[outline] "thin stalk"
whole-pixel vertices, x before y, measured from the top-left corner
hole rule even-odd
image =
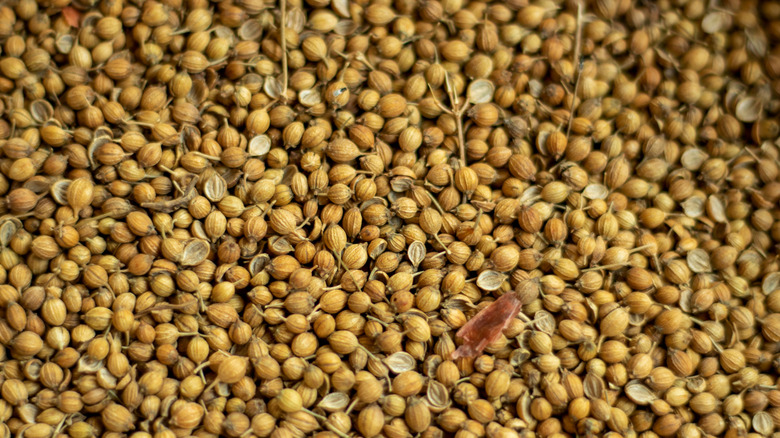
[[[437,234],[432,234],[432,236],[444,249],[444,253],[448,254],[452,253],[451,252],[448,248],[440,239]]]
[[[431,192],[425,192],[428,194],[435,206],[442,216],[446,214],[445,212],[437,200]]]
[[[219,161],[222,159],[219,157],[217,157],[209,155],[199,152],[193,152],[191,153],[195,155],[204,158],[208,160],[215,161]]]
[[[282,61],[282,91],[281,95],[286,97],[288,86],[288,65],[286,41],[286,16],[287,0],[281,0],[281,29],[280,33],[281,37]]]
[[[137,313],[136,312],[136,317],[145,315],[146,314],[157,311],[170,310],[176,310],[185,308],[193,303],[186,302],[188,303],[172,304],[167,304],[157,305],[146,309]]]
[[[465,147],[465,139],[463,127],[463,122],[462,118],[469,105],[469,101],[466,101],[461,105],[457,94],[453,87],[449,78],[449,73],[445,73],[445,83],[450,99],[450,103],[452,107],[452,113],[455,118],[458,135],[461,166],[467,166]]]
[[[355,398],[350,404],[345,411],[346,414],[348,414],[352,411],[359,400],[358,398]]]
[[[653,244],[646,244],[632,249],[628,252],[633,253],[638,252],[648,248],[650,248],[654,246]]]
[[[585,269],[582,269],[581,272],[586,272],[599,270],[603,270],[614,269],[622,267],[628,267],[628,264],[622,263],[620,264],[615,264],[603,265]]]
[[[580,61],[582,45],[583,11],[584,7],[582,1],[579,1],[577,5],[576,30],[573,63],[574,61],[575,75],[575,85],[570,114],[567,128],[566,137],[568,138],[570,133],[577,104],[577,95],[580,83],[581,59]]]
[[[327,417],[324,416],[316,413],[304,407],[303,409],[302,407],[302,411],[307,413],[311,415],[316,419],[317,419],[321,421],[327,421]]]
[[[77,227],[89,222],[94,221],[98,221],[102,219],[107,217],[111,217],[114,213],[110,212],[108,213],[104,213],[100,215],[95,216],[83,219],[76,224]],[[21,216],[17,216],[18,219]],[[27,215],[33,215],[31,214],[33,213],[29,214]]]
[[[386,328],[390,325],[389,324],[375,317],[370,315],[366,315],[367,320],[368,319],[376,322],[379,323]]]
[[[342,438],[349,438],[349,436],[340,431],[336,428],[332,424],[328,422],[328,418],[322,415],[316,413],[306,408],[302,408],[302,411],[307,413],[313,416],[314,418],[323,422],[325,427],[337,435]]]
[[[341,253],[336,253],[338,252],[333,251],[334,255],[336,255],[339,265],[345,269],[345,273],[349,275],[355,285],[357,286],[358,284],[351,270],[346,266],[341,257]]]

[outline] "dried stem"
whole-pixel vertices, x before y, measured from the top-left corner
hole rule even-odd
[[[439,109],[440,109],[447,114],[453,115],[452,114],[454,113],[447,108],[442,105],[436,96],[430,84],[427,84],[435,103]]]
[[[147,314],[152,312],[168,310],[174,310],[183,309],[193,304],[190,302],[185,303],[175,304],[159,304],[136,313],[136,318]]]
[[[284,99],[287,93],[288,85],[288,65],[286,41],[286,12],[287,4],[286,0],[281,0],[281,20],[280,24],[281,28],[280,31],[282,55],[282,90],[281,95]]]
[[[577,6],[576,29],[574,52],[573,60],[575,71],[575,85],[566,135],[568,139],[569,137],[574,117],[574,112],[577,106],[577,98],[580,81],[581,63],[582,65],[581,57],[583,18],[583,12],[584,6],[582,1],[579,1]]]
[[[582,44],[583,18],[584,6],[582,1],[580,0],[577,5],[576,28],[575,41],[573,61],[575,65],[575,74],[578,75],[580,69],[579,67],[581,54]]]
[[[462,117],[469,105],[469,101],[465,101],[461,106],[457,93],[454,89],[449,78],[449,73],[445,73],[445,85],[446,85],[450,100],[451,109],[451,113],[455,118],[457,128],[461,166],[467,166],[465,147],[465,140]]]
[[[438,100],[430,85],[428,87],[434,99],[435,104],[444,112],[451,115],[455,118],[458,133],[459,153],[461,166],[467,166],[465,147],[465,138],[462,118],[469,106],[468,100],[464,101],[461,106],[458,95],[452,85],[449,72],[445,72],[445,85],[451,108],[445,108]],[[435,54],[435,63],[439,63],[438,50]]]
[[[448,248],[440,239],[437,234],[432,234],[432,236],[436,242],[438,242],[444,249],[444,253],[449,255],[451,252]]]
[[[435,197],[431,192],[427,192],[432,201],[435,206],[442,216],[444,216],[446,214],[440,204]]]

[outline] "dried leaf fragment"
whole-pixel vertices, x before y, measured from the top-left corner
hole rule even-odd
[[[69,6],[67,6],[62,9],[62,13],[63,17],[68,25],[75,28],[79,27],[81,16],[80,12],[74,8]]]
[[[506,293],[480,312],[459,329],[456,335],[465,341],[452,355],[452,360],[462,357],[474,357],[478,355],[491,343],[495,341],[501,336],[502,332],[517,315],[522,307],[522,303],[514,293]]]

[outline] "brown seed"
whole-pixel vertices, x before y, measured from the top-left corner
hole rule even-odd
[[[371,405],[363,409],[358,416],[357,425],[358,430],[364,435],[362,436],[370,437],[378,435],[381,431],[384,420],[382,409],[375,405]]]
[[[2,386],[8,430],[27,436],[122,434],[151,423],[156,434],[256,435],[489,436],[644,433],[665,436],[771,435],[777,415],[772,345],[780,339],[778,264],[771,255],[780,234],[773,211],[780,197],[775,93],[780,63],[773,53],[775,6],[705,11],[699,1],[680,7],[597,0],[584,23],[574,1],[555,9],[541,3],[380,2],[369,4],[313,0],[271,12],[257,0],[240,0],[211,10],[199,4],[103,2],[94,14],[22,0],[1,9],[0,119],[0,285],[0,350],[8,351]],[[506,292],[512,313],[481,328],[498,336],[477,359],[449,361],[457,343],[479,343],[485,336],[449,337]],[[625,55],[641,58],[640,69],[623,69]],[[673,30],[652,25],[656,14],[675,24]],[[691,40],[698,30],[709,36],[707,48]]]
[[[629,326],[629,314],[625,309],[618,307],[611,310],[608,309],[609,305],[605,305],[601,308],[608,312],[602,318],[600,324],[600,331],[603,336],[616,336],[622,333]]]
[[[326,150],[329,157],[338,163],[348,163],[362,154],[355,143],[345,138],[341,138],[333,141],[329,144]]]
[[[416,432],[422,432],[430,426],[431,420],[431,414],[429,408],[421,398],[412,398],[408,403],[404,416],[409,429]]]
[[[174,426],[184,428],[192,428],[200,424],[204,413],[202,406],[196,403],[190,402],[172,412],[171,422]]]
[[[101,417],[104,425],[108,430],[116,432],[125,432],[134,429],[134,418],[130,411],[120,405],[115,403],[111,403],[102,410]]]
[[[406,100],[401,94],[389,94],[382,97],[377,104],[377,108],[380,116],[387,118],[397,117],[404,113],[406,109]]]
[[[443,57],[449,61],[458,62],[464,61],[468,57],[470,53],[468,46],[464,42],[456,40],[452,40],[444,44],[441,52]]]

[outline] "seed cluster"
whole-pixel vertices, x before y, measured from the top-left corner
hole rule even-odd
[[[750,437],[770,437],[780,432],[780,259],[780,1],[631,0],[222,0],[10,0],[0,4],[0,379],[0,437],[353,437]],[[489,306],[501,296],[515,301],[519,315]]]

